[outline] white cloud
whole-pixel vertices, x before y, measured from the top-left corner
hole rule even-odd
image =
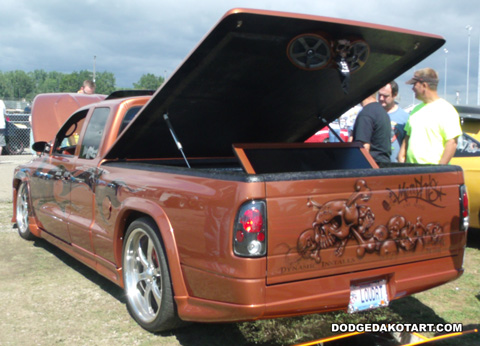
[[[42,69],[50,71],[70,72],[92,68],[95,54],[97,70],[114,72],[119,87],[130,87],[145,73],[161,75],[172,73],[177,66],[198,42],[228,9],[240,7],[294,12],[361,21],[404,28],[441,35],[447,39],[448,57],[448,98],[452,103],[456,89],[463,95],[465,91],[467,56],[467,32],[464,27],[469,24],[475,28],[471,31],[470,99],[476,101],[480,27],[480,13],[477,0],[458,1],[440,0],[433,2],[424,0],[388,2],[348,0],[343,1],[289,0],[222,0],[175,0],[150,1],[146,0],[90,0],[79,2],[69,2],[62,0],[2,0],[2,24],[0,28],[0,71]],[[437,69],[443,79],[445,56],[442,48],[418,67],[430,66]],[[412,95],[407,86],[400,83],[402,97],[408,99]]]

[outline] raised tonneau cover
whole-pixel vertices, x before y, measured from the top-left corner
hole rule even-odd
[[[280,143],[303,142],[324,125],[320,118],[330,122],[390,81],[414,66],[444,44],[444,39],[439,36],[384,26],[315,16],[237,9],[229,12],[224,16],[160,89],[156,93],[106,155],[106,159],[145,158],[170,158],[180,156],[177,147],[164,120],[164,113],[168,115],[187,157],[223,157],[232,155],[232,143]]]

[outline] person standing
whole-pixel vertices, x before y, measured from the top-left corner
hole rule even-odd
[[[329,124],[329,143],[333,143],[340,142],[342,141],[339,139],[341,133],[341,129],[340,124],[338,119],[336,119]]]
[[[3,148],[5,145],[6,147],[5,134],[5,130],[6,126],[5,119],[6,108],[5,104],[3,100],[0,100],[0,155],[2,154]]]
[[[83,83],[82,87],[80,89],[77,93],[89,94],[93,94],[95,93],[96,85],[94,81],[90,80],[85,80]]]
[[[413,109],[405,127],[406,137],[399,152],[399,162],[430,164],[448,164],[456,151],[457,141],[458,137],[462,134],[459,115],[453,106],[445,100],[439,97],[437,92],[437,88],[439,80],[437,72],[430,68],[425,68],[415,72],[413,77],[405,83],[413,85],[412,89],[415,93],[415,97],[423,102]]]
[[[361,102],[363,108],[359,113],[356,119],[353,130],[353,141],[357,141],[362,142],[364,147],[369,151],[372,157],[377,163],[384,162],[390,162],[391,148],[391,130],[390,119],[387,113],[376,99],[376,94],[371,95]]]
[[[380,89],[378,93],[378,101],[388,114],[390,118],[391,126],[391,154],[390,158],[391,162],[397,162],[397,158],[400,150],[401,145],[405,137],[405,132],[404,128],[409,116],[409,114],[401,108],[395,100],[398,94],[399,89],[398,85],[394,80]]]

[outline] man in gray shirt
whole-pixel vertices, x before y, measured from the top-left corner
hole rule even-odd
[[[394,80],[380,89],[378,93],[378,101],[388,114],[390,118],[391,126],[391,162],[398,162],[397,157],[402,143],[405,137],[405,132],[404,127],[408,119],[409,115],[406,111],[399,107],[395,99],[398,94],[399,89],[398,85]]]

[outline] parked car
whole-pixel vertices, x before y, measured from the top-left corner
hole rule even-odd
[[[5,140],[6,144],[5,148],[7,154],[12,155],[17,155],[22,154],[24,150],[30,147],[30,123],[28,119],[29,115],[13,115],[7,114],[5,117]]]
[[[456,152],[453,159],[451,160],[451,164],[460,165],[463,169],[468,192],[470,211],[470,227],[480,229],[480,143],[480,107],[461,106],[457,105],[456,108],[461,118],[462,128],[464,132],[459,139]]]
[[[308,143],[327,143],[331,141],[330,138],[330,132],[329,128],[326,126],[317,132],[311,137],[304,142]],[[337,129],[333,128],[334,130],[339,131],[340,131],[340,136],[343,141],[346,142],[348,141],[348,130],[346,129]]]

